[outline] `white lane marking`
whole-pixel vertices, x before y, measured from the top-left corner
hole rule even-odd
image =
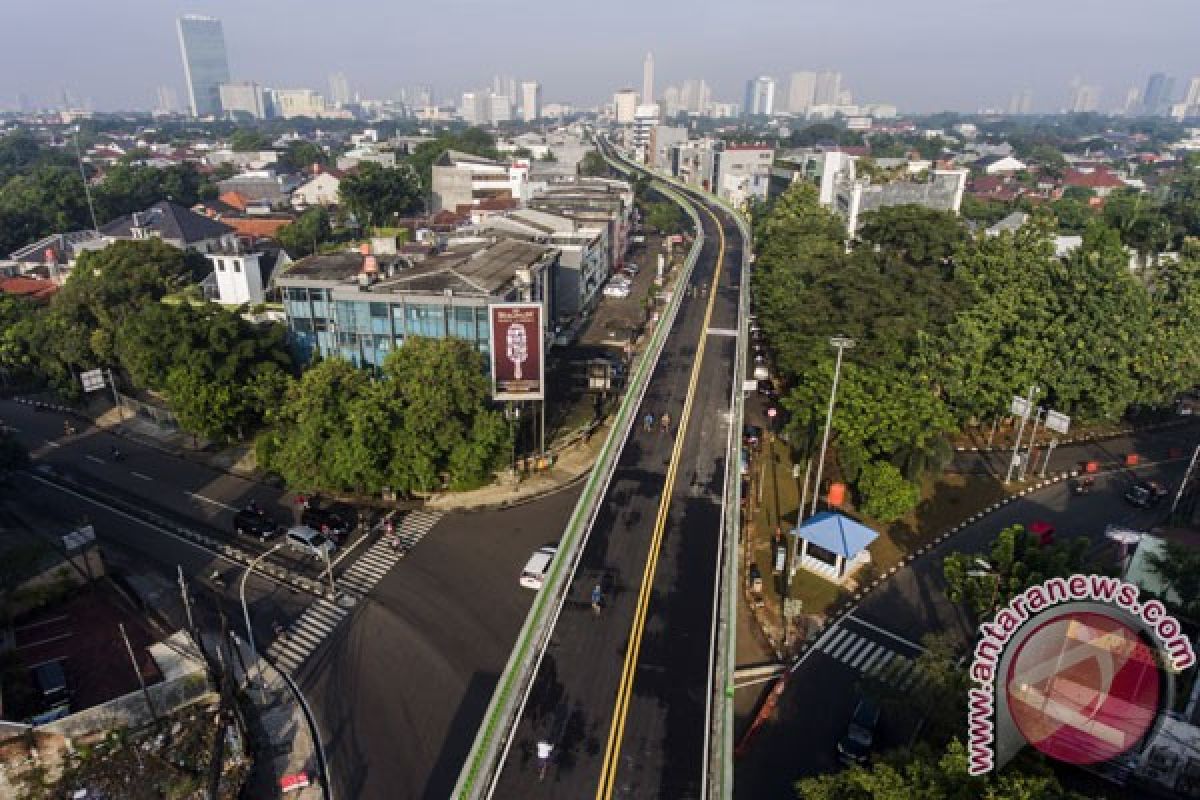
[[[863,638],[857,641],[853,647],[846,651],[843,657],[839,659],[844,663],[849,664],[856,654],[865,649],[866,645],[871,644],[870,640]]]
[[[926,652],[927,648],[898,635],[865,621],[851,613],[846,616],[854,622],[917,650],[921,652]]]
[[[893,652],[881,646],[872,657],[862,664],[861,672],[865,674],[870,674],[876,663],[887,654]]]
[[[889,666],[897,656],[895,652],[888,650],[885,657],[874,669],[873,674],[880,676],[886,673]]]
[[[711,327],[707,329],[707,335],[717,335],[722,336],[737,337],[738,333],[735,329]]]
[[[149,476],[139,472],[135,471],[131,471],[131,474],[135,477],[140,479],[144,481],[152,481],[153,479]]]
[[[838,627],[836,636],[826,642],[821,648],[824,652],[829,653],[840,644],[841,640],[850,634],[846,628]]]
[[[862,640],[862,638],[851,632],[849,636],[835,649],[828,651],[831,656],[840,660],[842,656],[849,648]]]
[[[220,501],[215,500],[196,493],[185,490],[184,493],[197,500],[221,507],[230,511],[237,511],[237,509]]]
[[[869,647],[862,650],[851,662],[847,656],[851,669],[858,670],[860,665],[864,660],[877,654],[880,649],[884,649],[879,643],[872,642]]]
[[[51,447],[57,448],[61,446],[59,443],[51,440],[46,440],[46,444]]]
[[[90,454],[86,454],[85,458],[95,463],[103,464],[106,462],[100,458]]]

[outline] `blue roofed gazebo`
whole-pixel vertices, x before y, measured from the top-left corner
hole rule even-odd
[[[836,583],[842,583],[851,572],[871,559],[867,548],[878,536],[876,531],[840,513],[826,511],[813,516],[791,531],[790,535],[799,537],[800,546],[799,565]]]

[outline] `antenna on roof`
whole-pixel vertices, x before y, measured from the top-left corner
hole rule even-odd
[[[84,188],[94,232],[98,233],[98,227],[93,203],[89,185],[82,160],[78,139],[79,125],[73,126],[73,137],[77,160]]]

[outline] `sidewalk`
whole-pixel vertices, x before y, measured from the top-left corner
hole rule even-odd
[[[554,458],[553,465],[545,469],[526,473],[515,484],[510,470],[499,481],[472,491],[439,493],[426,498],[426,509],[444,512],[459,511],[478,511],[508,507],[535,500],[570,486],[590,472],[608,435],[614,413],[585,439],[581,438],[558,451],[552,451]]]
[[[114,407],[94,417],[95,426],[146,445],[177,456],[206,464],[214,468],[248,478],[257,478],[254,447],[252,443],[238,445],[215,451],[208,450],[209,443],[204,440],[197,441],[192,435],[176,430],[169,430],[151,421],[125,411],[120,412]]]

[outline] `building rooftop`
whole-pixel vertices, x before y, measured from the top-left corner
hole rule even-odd
[[[373,256],[379,268],[379,277],[367,287],[370,292],[382,294],[403,293],[438,293],[448,291],[466,294],[495,294],[514,281],[518,269],[529,268],[544,260],[553,248],[513,239],[500,239],[469,242],[425,256],[393,255]],[[332,282],[351,286],[358,284],[366,256],[356,252],[343,252],[306,257],[296,262],[277,278],[281,283],[294,280]]]
[[[165,239],[182,241],[187,244],[220,237],[233,232],[231,227],[170,201],[160,201],[144,211],[121,217],[102,227],[100,233],[107,237],[122,239],[133,239],[133,229],[140,227]]]

